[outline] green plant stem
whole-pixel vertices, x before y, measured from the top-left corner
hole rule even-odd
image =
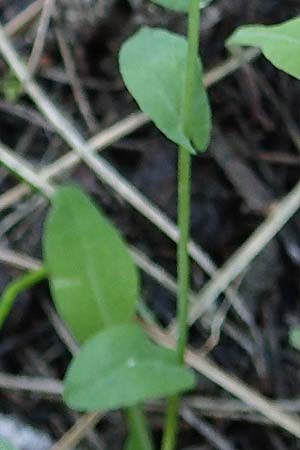
[[[17,296],[22,292],[27,289],[36,284],[47,277],[47,273],[46,269],[42,267],[41,269],[28,273],[22,276],[11,283],[8,286],[4,291],[1,297],[0,302],[0,329],[2,328],[3,324],[7,317],[14,303]]]
[[[140,406],[136,405],[127,409],[127,414],[130,427],[131,431],[138,446],[139,450],[154,450],[154,449],[149,429],[148,428],[147,422],[143,413]]]
[[[188,301],[190,282],[190,266],[188,252],[188,246],[190,227],[190,202],[191,180],[191,157],[190,152],[186,149],[180,146],[178,161],[178,225],[180,232],[180,237],[177,252],[177,266],[178,288],[177,308],[178,330],[177,355],[179,364],[184,364],[184,357],[188,334],[187,316],[188,314]],[[200,24],[200,15],[199,0],[191,0],[189,9],[188,24],[188,51],[184,96],[182,112],[182,125],[186,134],[189,135],[189,119],[191,115],[193,97],[195,90],[195,68],[197,63],[199,42]],[[173,450],[176,445],[176,439],[178,426],[179,396],[173,396],[168,400],[167,416],[162,445],[162,450]]]
[[[190,152],[183,148],[179,148],[178,175],[179,182],[178,189],[178,207],[179,211],[178,218],[178,225],[180,232],[180,237],[177,254],[178,266],[178,311],[177,315],[178,319],[178,331],[177,354],[179,364],[184,364],[184,357],[187,340],[188,328],[187,324],[188,306],[189,291],[190,283],[190,267],[188,251],[188,247],[190,223],[190,201],[191,179],[191,156]]]

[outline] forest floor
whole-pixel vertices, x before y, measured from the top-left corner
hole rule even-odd
[[[299,193],[293,189],[299,180],[300,156],[300,82],[274,69],[258,52],[244,50],[235,61],[224,48],[224,41],[238,25],[250,23],[275,24],[299,14],[299,2],[295,0],[216,0],[203,12],[201,47],[214,124],[213,138],[208,151],[193,158],[192,191],[192,238],[196,244],[191,248],[193,296],[200,296],[208,282],[214,306],[192,326],[190,338],[194,351],[191,360],[198,373],[198,388],[183,402],[178,448],[206,450],[297,450],[300,444],[291,431],[300,412],[300,353],[291,345],[291,337],[300,327],[300,214],[296,212],[300,205]],[[0,294],[8,283],[26,271],[40,266],[42,257],[41,244],[44,220],[48,209],[45,174],[51,167],[51,180],[57,185],[74,181],[85,189],[106,212],[135,250],[143,281],[143,298],[163,327],[171,322],[175,312],[176,250],[173,225],[176,221],[176,149],[137,111],[137,106],[123,86],[118,67],[118,51],[122,42],[142,24],[163,27],[181,33],[186,32],[186,19],[182,15],[164,11],[147,0],[57,1],[48,24],[47,17],[52,1],[0,0],[1,22],[20,58],[25,61],[39,86],[59,111],[74,124],[83,141],[93,144],[95,165],[87,165],[40,109],[39,99],[18,91],[20,87],[0,48],[0,155],[10,154],[16,163],[14,172],[0,167]],[[67,408],[61,400],[61,381],[75,346],[53,308],[46,281],[19,297],[0,335],[0,421],[9,418],[19,419],[19,431],[25,424],[45,435],[49,441],[36,450],[102,449],[121,450],[126,434],[126,424],[118,412],[80,416]],[[148,404],[148,413],[158,443],[163,422],[162,403]],[[24,162],[29,165],[40,189],[34,190],[22,183]],[[218,297],[217,288],[225,262],[234,272],[220,289],[227,294]],[[20,450],[30,448],[24,439]],[[291,195],[294,207],[286,208]],[[277,217],[287,224],[277,226]]]

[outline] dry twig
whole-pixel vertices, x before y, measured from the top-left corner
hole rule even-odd
[[[44,394],[57,396],[61,396],[63,389],[62,382],[54,379],[48,378],[44,378],[32,377],[17,375],[12,375],[4,373],[0,373],[0,385],[1,389],[6,389],[10,390],[23,391],[40,394]]]
[[[224,292],[231,282],[235,280],[248,266],[253,260],[277,234],[291,217],[296,213],[300,206],[300,182],[298,182],[294,188],[280,201],[272,208],[267,218],[225,263],[215,274],[201,290],[197,296],[199,300],[190,308],[189,321],[190,325],[195,322],[214,302],[221,293]]]
[[[73,448],[83,439],[87,432],[96,426],[99,422],[103,416],[103,413],[99,412],[95,412],[81,416],[75,423],[54,446],[52,446],[50,450],[68,450]]]
[[[0,141],[0,160],[2,164],[12,172],[16,174],[23,179],[30,185],[34,188],[42,192],[46,197],[50,197],[54,192],[54,188],[52,184],[48,181],[44,181],[28,163],[22,158],[18,156],[7,147]]]
[[[15,35],[36,18],[36,17],[42,9],[45,0],[36,0],[23,10],[9,22],[4,27],[7,34],[11,36]]]
[[[235,450],[231,443],[214,428],[210,424],[199,417],[188,407],[183,407],[180,413],[186,422],[200,434],[204,436],[208,442],[210,442],[215,449],[220,450]]]
[[[61,30],[56,26],[56,34],[58,43],[60,50],[61,55],[63,59],[66,72],[70,82],[74,97],[83,118],[90,132],[94,133],[98,129],[98,125],[96,120],[93,114],[85,92],[82,86],[80,79],[77,74],[77,72],[72,53],[67,41],[64,36]]]
[[[36,35],[31,54],[28,61],[28,73],[29,77],[33,77],[38,67],[43,50],[48,29],[51,17],[55,4],[55,0],[45,0],[43,5],[42,12],[39,23]]]

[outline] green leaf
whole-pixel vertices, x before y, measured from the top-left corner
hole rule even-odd
[[[297,325],[293,326],[292,326],[289,331],[289,342],[292,347],[297,350],[300,351],[300,327]]]
[[[126,245],[117,231],[92,203],[88,197],[75,187],[62,187],[54,196],[52,200],[52,207],[47,220],[44,239],[44,253],[46,265],[49,275],[51,292],[56,306],[60,314],[70,328],[75,337],[81,342],[93,335],[104,327],[131,321],[134,315],[139,293],[139,285],[137,271]]]
[[[6,100],[11,103],[16,103],[23,92],[24,89],[22,84],[19,79],[15,76],[13,72],[9,71],[5,73],[0,82],[0,91],[3,95]]]
[[[154,3],[164,7],[175,11],[188,12],[189,8],[190,0],[152,0],[153,2]],[[200,1],[199,1],[201,9],[209,5],[212,1],[213,0],[202,0]]]
[[[202,69],[200,59],[196,69],[196,85],[190,123],[189,136],[185,135],[182,125],[181,114],[186,72],[187,56],[188,47],[186,39],[178,35],[159,29],[143,28],[124,44],[120,52],[120,69],[126,86],[137,102],[139,106],[153,121],[158,128],[171,140],[177,144],[182,146],[193,153],[197,150],[206,150],[209,141],[211,126],[211,117],[209,104],[202,78]]]
[[[192,388],[194,384],[194,376],[192,372],[177,364],[175,352],[158,346],[150,341],[142,329],[135,324],[116,326],[101,332],[86,342],[72,362],[68,370],[64,383],[64,399],[70,407],[80,411],[109,410],[132,406],[147,400],[175,394]]]
[[[15,450],[15,446],[14,448],[8,441],[0,437],[0,450]]]
[[[252,46],[260,48],[267,59],[276,67],[282,70],[295,78],[300,79],[300,18],[295,18],[281,24],[271,26],[255,25],[244,26],[237,29],[227,41],[226,45],[229,47],[236,46]]]

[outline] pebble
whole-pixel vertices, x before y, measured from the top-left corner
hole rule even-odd
[[[14,416],[0,414],[0,438],[3,438],[10,442],[17,450],[49,450],[53,444],[52,440],[47,434],[37,430],[26,424],[22,422]]]

